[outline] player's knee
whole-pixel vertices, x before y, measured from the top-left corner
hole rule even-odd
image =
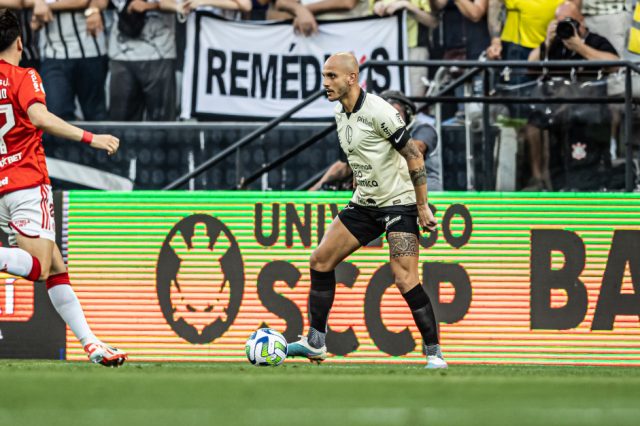
[[[414,287],[418,280],[414,273],[408,269],[402,269],[395,271],[394,276],[394,280],[397,287],[402,291]]]
[[[45,281],[49,278],[50,274],[50,272],[49,268],[47,268],[42,270],[40,276],[38,280],[41,281]]]
[[[318,271],[325,272],[332,270],[334,268],[331,264],[331,259],[318,250],[317,249],[312,252],[310,259],[310,265],[311,269]]]

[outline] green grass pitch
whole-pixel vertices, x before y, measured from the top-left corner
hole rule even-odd
[[[100,426],[149,425],[153,426],[222,425],[328,425],[370,426],[377,425],[493,425],[542,425],[547,426],[570,425],[640,425],[640,368],[519,366],[452,366],[446,371],[428,371],[417,365],[316,365],[289,362],[278,368],[254,367],[247,363],[203,364],[175,363],[130,363],[119,369],[108,369],[87,363],[1,360],[0,365],[0,426],[44,426]]]

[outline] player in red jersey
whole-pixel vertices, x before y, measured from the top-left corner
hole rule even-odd
[[[104,150],[110,155],[117,151],[120,141],[112,135],[94,135],[62,120],[47,110],[41,78],[35,70],[18,67],[23,51],[19,22],[15,14],[7,10],[0,10],[0,226],[9,236],[10,248],[0,247],[0,267],[2,271],[34,281],[45,280],[49,295],[54,307],[82,344],[91,362],[109,366],[120,366],[128,358],[126,353],[103,343],[94,335],[86,321],[82,308],[71,286],[66,266],[59,249],[55,243],[55,231],[51,190],[41,138],[43,131],[55,136],[89,144],[93,148]]]

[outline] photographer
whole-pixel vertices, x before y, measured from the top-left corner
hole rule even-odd
[[[551,60],[619,60],[618,54],[615,49],[607,39],[597,34],[591,32],[584,26],[584,17],[573,2],[568,1],[562,4],[557,8],[555,20],[551,21],[547,29],[547,36],[543,43],[529,54],[528,61]]]
[[[546,38],[543,43],[529,54],[529,61],[552,60],[619,60],[615,49],[607,39],[589,31],[584,24],[584,18],[575,3],[567,1],[557,8],[554,20],[549,24]],[[524,130],[525,137],[530,151],[531,178],[525,190],[552,190],[549,168],[549,151],[547,130],[559,131],[559,124],[568,124],[569,117],[581,115],[586,116],[590,114],[589,108],[601,109],[599,105],[592,106],[582,105],[570,105],[569,107],[548,106],[534,109]],[[582,141],[571,145],[571,153],[566,156],[570,159],[565,160],[565,167],[571,167],[575,164],[585,164],[600,156],[600,146],[589,141],[602,136],[593,134]],[[558,84],[551,80],[540,84],[541,90],[551,92],[546,94],[552,96],[562,96],[559,90],[567,91],[574,90],[576,86],[562,78]],[[599,126],[601,121],[609,117],[608,109],[604,106],[603,113],[584,126],[583,131],[590,125]],[[560,74],[567,76],[567,70],[561,70]]]

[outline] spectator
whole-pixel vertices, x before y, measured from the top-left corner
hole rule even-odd
[[[625,50],[625,39],[631,23],[631,6],[630,1],[624,0],[572,0],[577,4],[585,17],[585,24],[590,31],[594,31],[609,40],[619,54],[622,55]],[[617,155],[618,135],[621,121],[621,105],[611,105],[612,118],[611,123],[611,152],[614,159]]]
[[[324,20],[336,20],[367,16],[369,14],[369,0],[302,0],[299,2],[296,0],[276,0],[276,7],[280,10],[290,13],[294,17],[293,22],[294,30],[299,33],[305,36],[310,36],[316,33],[318,29],[317,19]]]
[[[556,9],[564,0],[490,0],[487,14],[488,26],[491,42],[487,50],[487,59],[520,60],[527,60],[530,52],[544,41],[547,27],[549,23],[553,18]],[[505,75],[504,82],[512,84],[518,84],[527,81],[526,75],[520,74],[512,77]],[[506,6],[506,19],[502,27],[500,20],[501,10]]]
[[[31,27],[32,15],[40,16],[41,20],[48,22],[52,19],[52,14],[44,0],[0,0],[0,8],[6,8],[15,10],[20,23],[21,35],[24,49],[20,65],[22,67],[40,69],[40,56],[38,42],[37,32],[33,31]]]
[[[477,60],[485,50],[490,41],[486,17],[488,4],[488,0],[430,0],[432,10],[440,12],[440,25],[436,32],[434,44],[443,50],[443,59],[452,60]]]
[[[242,13],[250,12],[252,9],[252,0],[184,0],[184,10],[186,14],[200,8],[211,10],[216,14],[230,20],[238,20],[242,19]]]
[[[528,59],[532,61],[549,60],[600,60],[607,61],[619,59],[615,49],[607,39],[595,33],[588,31],[584,23],[584,18],[575,3],[568,1],[557,7],[555,19],[549,23],[545,40],[531,52]],[[551,180],[549,174],[549,157],[548,148],[543,141],[547,139],[543,131],[550,127],[551,122],[545,119],[538,114],[531,118],[525,128],[525,135],[530,151],[531,179],[526,189],[530,190],[551,189]],[[567,29],[573,30],[572,35],[568,36],[564,32],[556,33],[560,23]],[[581,151],[587,147],[580,147]],[[579,109],[575,105],[573,109]]]
[[[626,48],[618,52],[624,52],[624,58],[636,62],[640,62],[640,2],[636,2],[632,23],[626,35]]]
[[[111,0],[117,11],[116,18],[110,34],[109,51],[111,79],[109,88],[110,96],[110,119],[116,121],[174,121],[177,115],[175,25],[174,13],[178,11],[178,5],[175,0],[148,1],[142,0]]]
[[[588,29],[601,35],[607,39],[620,54],[624,51],[624,44],[627,32],[629,28],[630,22],[631,9],[626,0],[573,0],[580,9],[585,18],[585,24]]]
[[[407,10],[407,43],[409,56],[409,60],[422,61],[426,61],[429,57],[429,53],[426,46],[420,46],[418,42],[419,27],[422,26],[433,28],[437,27],[438,22],[435,17],[431,14],[431,7],[428,0],[379,0],[374,3],[373,8],[373,12],[379,16],[385,16],[392,15],[398,11],[403,10]],[[424,81],[427,76],[427,66],[422,67],[409,67],[409,84],[411,96],[425,96],[426,88]]]
[[[253,0],[258,4],[263,6],[267,6],[266,15],[266,20],[288,20],[293,19],[293,15],[289,13],[284,11],[278,10],[276,4],[276,0]]]
[[[68,0],[52,1],[48,0],[45,6],[39,6],[45,12],[33,14],[32,28],[40,29],[41,65],[40,71],[47,94],[47,105],[50,111],[65,120],[76,120],[75,103],[77,98],[84,120],[106,120],[105,85],[107,69],[106,43],[101,11],[106,8],[108,0]],[[46,13],[46,6],[53,15]]]
[[[427,186],[429,191],[442,191],[440,159],[438,155],[438,139],[436,131],[433,125],[434,119],[422,113],[416,115],[416,107],[405,95],[398,91],[386,90],[379,95],[397,109],[405,123],[409,122],[408,127],[412,138],[418,142],[417,146],[425,160],[425,166],[427,173]],[[318,190],[330,187],[337,189],[353,189],[353,184],[345,184],[346,179],[353,175],[347,162],[346,155],[340,150],[340,157],[325,173],[322,177],[310,190]]]

